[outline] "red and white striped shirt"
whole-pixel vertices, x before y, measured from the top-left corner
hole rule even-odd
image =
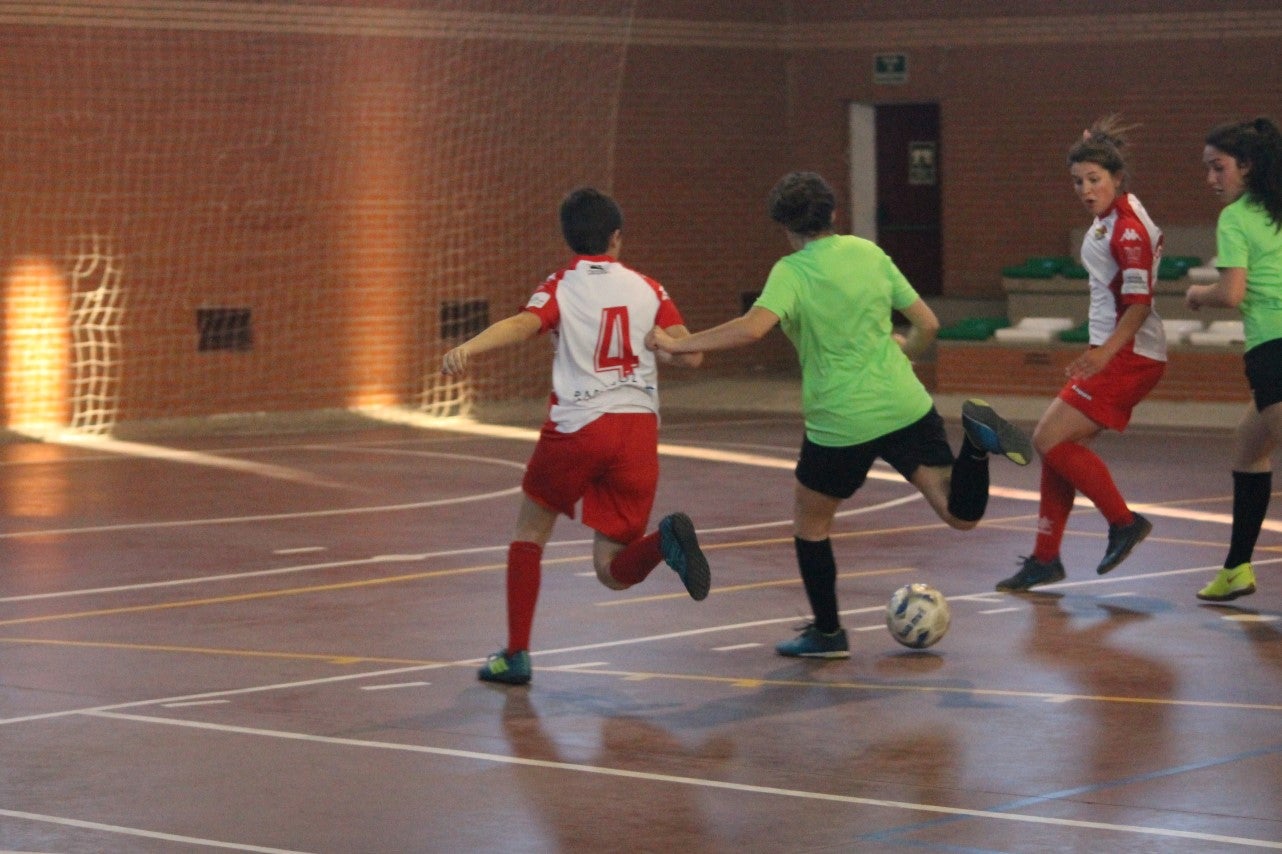
[[[1153,291],[1164,238],[1137,197],[1126,193],[1118,197],[1114,205],[1105,215],[1096,218],[1083,240],[1081,262],[1088,273],[1090,286],[1089,341],[1092,346],[1102,344],[1113,332],[1122,313],[1133,303],[1153,305]],[[1138,355],[1159,361],[1167,361],[1166,341],[1161,319],[1155,309],[1149,315],[1126,349],[1132,349]]]
[[[549,277],[532,295],[524,308],[540,318],[543,332],[552,334],[554,353],[552,372],[553,388],[549,417],[562,433],[574,433],[606,412],[658,412],[657,369],[655,354],[644,347],[644,337],[656,325],[665,329],[685,322],[661,284],[628,268],[607,255],[595,256],[576,256],[567,267]]]

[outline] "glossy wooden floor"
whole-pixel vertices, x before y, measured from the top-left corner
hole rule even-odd
[[[1201,605],[1193,596],[1222,560],[1229,527],[1228,433],[1145,428],[1098,442],[1126,495],[1155,520],[1155,533],[1112,575],[1095,576],[1106,525],[1089,505],[1073,514],[1065,544],[1068,581],[1021,597],[991,592],[1033,545],[1038,469],[993,462],[994,493],[984,525],[969,534],[946,529],[895,474],[880,469],[838,521],[839,590],[854,649],[848,662],[783,660],[771,650],[806,617],[788,526],[798,420],[783,417],[666,419],[663,480],[654,516],[684,508],[697,522],[714,570],[712,595],[694,604],[664,566],[633,591],[612,594],[591,577],[587,531],[564,519],[547,549],[531,687],[508,689],[478,683],[475,664],[504,641],[503,563],[530,438],[383,426],[318,433],[184,438],[130,445],[11,444],[0,447],[0,550],[0,849],[37,852],[301,851],[326,852],[792,851],[1210,852],[1282,847],[1282,526],[1271,521],[1256,555],[1262,591],[1231,606]],[[883,606],[894,588],[917,579],[939,586],[952,602],[953,630],[936,648],[915,654],[897,646],[883,627]]]

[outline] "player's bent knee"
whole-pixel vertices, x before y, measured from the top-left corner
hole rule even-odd
[[[625,590],[633,586],[620,581],[612,576],[608,566],[604,567],[596,567],[596,574],[598,579],[603,586],[616,591]]]

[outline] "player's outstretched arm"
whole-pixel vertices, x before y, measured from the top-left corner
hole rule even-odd
[[[679,366],[695,368],[699,367],[703,360],[703,352],[673,354],[657,348],[650,347],[655,353],[660,362],[667,364],[674,364]],[[687,337],[691,334],[688,328],[683,325],[676,325],[665,328],[656,327],[655,331],[663,333],[673,340],[679,340]]]
[[[691,334],[683,338],[676,338],[657,328],[647,335],[646,345],[649,349],[673,354],[698,353],[735,348],[757,342],[779,322],[778,316],[768,310],[754,306],[744,315],[706,330]]]
[[[523,311],[504,319],[496,322],[472,338],[447,352],[442,359],[442,374],[457,375],[466,371],[471,358],[489,351],[522,342],[534,337],[540,332],[542,325],[540,318],[531,312]]]

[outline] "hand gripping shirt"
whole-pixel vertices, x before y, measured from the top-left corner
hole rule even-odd
[[[812,241],[775,264],[755,305],[777,314],[782,329],[797,350],[802,372],[802,405],[807,437],[816,444],[835,448],[867,442],[914,423],[928,412],[934,403],[892,335],[892,310],[905,308],[920,298],[886,253],[870,241],[850,235],[833,235]]]
[[[1245,194],[1221,211],[1217,224],[1217,264],[1219,268],[1244,268],[1247,272],[1246,294],[1239,307],[1243,317],[1245,343],[1244,349],[1248,350],[1268,341],[1282,338],[1282,236],[1264,208],[1253,202]]]
[[[1112,334],[1122,314],[1130,304],[1153,305],[1153,289],[1164,237],[1136,196],[1127,193],[1119,197],[1107,213],[1097,218],[1084,236],[1080,259],[1089,275],[1090,296],[1089,319],[1089,341],[1091,345],[1100,345]],[[1167,347],[1161,319],[1154,309],[1124,349],[1132,349],[1136,354],[1159,361],[1167,361]]]
[[[608,256],[596,256],[576,256],[567,267],[552,275],[532,294],[524,309],[537,315],[542,323],[541,331],[551,334],[554,350],[552,373],[553,388],[549,417],[562,433],[574,433],[606,412],[658,412],[657,367],[655,354],[644,347],[644,337],[655,325],[665,328],[685,323],[661,284],[628,268]]]

